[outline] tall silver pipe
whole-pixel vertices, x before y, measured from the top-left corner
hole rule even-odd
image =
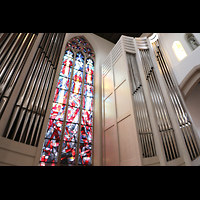
[[[167,161],[172,160],[180,156],[179,155],[179,154],[172,126],[166,106],[164,100],[159,83],[154,72],[154,67],[151,59],[149,53],[149,49],[144,49],[146,50],[140,50],[140,52],[143,68],[146,75],[146,79],[147,79],[150,91],[150,93],[155,109],[158,125],[163,143],[167,160]]]
[[[191,160],[193,160],[200,155],[199,147],[196,140],[192,126],[192,125],[188,116],[186,110],[182,101],[179,95],[178,89],[174,80],[172,76],[168,65],[160,47],[159,42],[158,40],[152,44],[154,51],[154,55],[156,56],[160,69],[162,73],[168,89],[169,91],[170,98],[173,106],[182,132],[184,137],[185,141]]]
[[[138,68],[135,57],[133,54],[128,54],[127,52],[127,57],[129,72],[131,80],[133,93],[132,91],[135,106],[137,122],[138,126],[139,136],[141,143],[143,157],[152,157],[156,155],[155,145],[152,131],[150,123],[146,104],[144,94],[142,87],[141,81]]]
[[[20,93],[16,102],[15,107],[11,116],[11,123],[8,123],[7,129],[4,133],[4,136],[17,141],[31,145],[37,146],[44,117],[46,110],[47,104],[54,78],[58,60],[55,56],[59,56],[62,47],[62,43],[64,39],[65,34],[55,33],[50,34],[44,34],[44,35],[39,45],[38,49],[30,67],[27,77]],[[51,63],[54,61],[54,64]]]

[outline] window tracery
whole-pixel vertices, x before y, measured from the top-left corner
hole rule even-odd
[[[82,36],[77,36],[68,41],[59,76],[54,97],[48,124],[45,137],[40,159],[40,166],[51,165],[49,166],[60,165],[92,165],[92,149],[93,127],[93,113],[94,91],[94,64],[95,54],[93,49],[89,42]]]

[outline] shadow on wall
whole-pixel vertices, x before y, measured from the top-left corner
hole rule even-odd
[[[190,114],[194,124],[196,128],[196,130],[200,138],[200,122],[199,124],[200,116],[200,103],[199,105],[200,99],[200,64],[192,68],[192,70],[188,73],[179,86],[183,95],[184,99],[185,99],[185,103]]]
[[[193,87],[192,87],[187,96],[187,98],[185,102],[188,110],[192,118],[194,124],[196,128],[196,130],[200,138],[200,122],[199,124],[200,116],[200,102],[199,104],[200,100],[200,84],[199,82]]]

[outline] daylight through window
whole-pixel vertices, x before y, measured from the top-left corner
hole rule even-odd
[[[92,165],[92,149],[93,127],[93,114],[94,92],[94,63],[95,55],[92,47],[84,37],[78,36],[70,39],[66,46],[66,48],[56,88],[48,124],[41,154],[39,166],[44,166],[48,165],[52,166],[59,165],[66,165],[70,166],[77,165]]]

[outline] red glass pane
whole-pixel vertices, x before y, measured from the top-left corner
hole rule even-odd
[[[69,122],[74,123],[78,123],[79,121],[79,108],[75,108],[75,107],[68,106],[68,110],[67,117],[66,121]]]
[[[91,126],[93,125],[93,112],[92,111],[82,110],[82,114],[81,119],[82,117],[81,122],[81,124]]]
[[[51,119],[54,119],[63,121],[65,108],[65,105],[56,103],[53,103],[50,116]]]

